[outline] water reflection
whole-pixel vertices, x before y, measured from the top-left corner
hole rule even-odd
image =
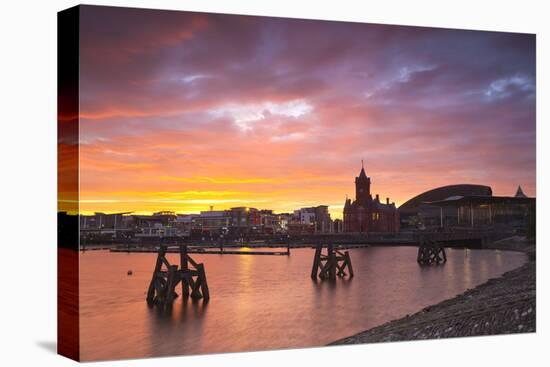
[[[471,260],[470,251],[472,250],[467,249],[462,252],[464,252],[463,283],[463,287],[467,289],[472,287],[472,281],[471,264]]]
[[[196,320],[200,320],[205,314],[207,309],[208,303],[198,299],[194,299],[190,297],[184,298],[181,301],[179,296],[171,306],[169,305],[162,307],[155,305],[147,305],[152,319],[154,318],[156,322],[160,324],[165,323],[175,324],[185,322],[191,319]]]
[[[196,262],[204,262],[211,295],[210,303],[205,304],[200,300],[185,299],[180,295],[170,309],[149,308],[144,300],[156,254],[118,254],[101,251],[92,251],[81,257],[81,330],[82,356],[83,360],[224,352],[324,345],[330,342],[416,311],[462,292],[466,289],[520,265],[524,260],[523,255],[509,252],[449,250],[447,263],[441,266],[421,267],[416,263],[416,248],[373,248],[350,250],[355,276],[352,278],[339,278],[335,281],[312,280],[310,276],[314,251],[310,249],[293,249],[291,256],[206,255],[192,254]],[[127,269],[133,269],[133,277],[126,276]]]

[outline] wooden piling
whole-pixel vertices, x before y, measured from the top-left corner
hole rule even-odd
[[[317,277],[320,261],[321,257],[322,247],[321,245],[317,245],[315,252],[314,258],[311,275],[311,278],[316,279]]]
[[[336,279],[336,275],[337,261],[336,261],[334,249],[332,244],[327,245],[328,257],[328,264],[329,262],[328,269],[328,275],[330,280],[334,280]]]
[[[341,277],[348,275],[353,278],[353,271],[351,263],[351,259],[348,251],[343,253],[335,249],[333,244],[327,245],[327,255],[322,254],[323,246],[324,245],[318,244],[315,251],[311,275],[311,279],[323,279],[335,280],[336,276]],[[349,274],[345,273],[347,268]]]
[[[148,303],[153,303],[154,301],[155,291],[157,285],[158,287],[158,282],[156,282],[157,276],[157,274],[161,271],[162,263],[162,257],[164,257],[165,253],[165,249],[161,246],[159,249],[155,267],[153,273],[153,274],[149,287],[147,295],[147,299]]]
[[[198,274],[198,279],[200,279],[200,284],[202,295],[203,298],[205,302],[208,302],[209,298],[209,290],[206,278],[205,269],[204,271],[204,266],[201,262],[201,264],[198,264],[197,268]]]
[[[147,294],[147,302],[152,305],[157,304],[163,306],[169,307],[178,295],[175,290],[180,281],[182,284],[182,293],[186,299],[189,295],[196,299],[203,298],[204,303],[209,300],[209,293],[204,266],[202,263],[197,263],[187,254],[187,245],[180,245],[180,267],[178,270],[178,265],[172,265],[166,258],[167,247],[162,245],[159,247],[157,259]]]
[[[354,275],[351,260],[348,250],[344,252],[345,256],[345,265],[347,265],[349,273],[349,277],[352,278]]]
[[[417,260],[418,264],[423,265],[437,265],[446,263],[447,259],[444,247],[435,241],[423,240],[420,243],[417,256]]]
[[[180,267],[183,272],[187,272],[188,268],[188,264],[187,245],[181,245],[180,248]],[[189,281],[188,276],[182,276],[181,282],[182,288],[182,294],[185,298],[189,297]]]

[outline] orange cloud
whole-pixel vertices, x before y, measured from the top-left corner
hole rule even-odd
[[[83,16],[80,106],[80,185],[83,211],[158,211],[198,212],[214,205],[220,209],[235,206],[248,206],[285,211],[312,205],[330,205],[331,214],[339,217],[346,194],[352,197],[361,159],[365,160],[374,193],[399,204],[424,191],[447,184],[472,183],[491,185],[495,194],[510,195],[520,183],[529,195],[536,195],[535,147],[534,37],[507,33],[473,32],[279,19],[120,9],[105,13],[97,9]]]

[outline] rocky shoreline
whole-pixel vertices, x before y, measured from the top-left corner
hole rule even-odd
[[[412,315],[401,318],[346,338],[334,342],[329,345],[335,345],[415,340],[517,333],[528,333],[536,331],[536,279],[535,248],[534,244],[520,240],[515,239],[498,243],[494,243],[485,248],[521,251],[529,256],[528,262],[520,267],[504,274],[498,278],[494,278],[460,295],[424,309]]]

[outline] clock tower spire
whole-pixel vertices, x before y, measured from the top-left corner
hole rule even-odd
[[[372,198],[370,192],[370,178],[366,174],[364,168],[364,164],[363,160],[361,161],[362,167],[359,176],[355,178],[356,192],[356,200],[360,203],[366,203],[373,199]]]

